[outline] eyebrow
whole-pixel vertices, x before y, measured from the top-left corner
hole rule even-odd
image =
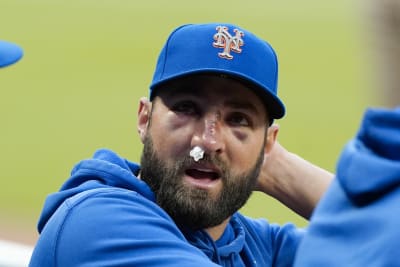
[[[228,100],[223,104],[226,106],[231,108],[244,110],[248,110],[253,113],[258,114],[260,114],[260,110],[252,103],[242,99],[238,100]],[[174,90],[170,92],[171,96],[172,94],[184,96],[189,96],[200,97],[201,95],[200,91],[194,90],[189,90],[186,88],[181,88],[174,88]]]
[[[237,109],[248,110],[253,113],[258,114],[260,114],[260,112],[253,103],[241,100],[239,101],[233,100],[229,100],[223,104],[226,105],[226,106]]]
[[[256,115],[258,115],[262,113],[254,104],[244,99],[233,99],[231,100],[227,100],[224,104],[225,106],[236,109],[247,110]],[[170,90],[167,95],[171,95],[188,96],[201,97],[202,93],[200,91],[202,90],[197,90],[196,86],[190,86],[182,85],[177,87],[171,86]]]

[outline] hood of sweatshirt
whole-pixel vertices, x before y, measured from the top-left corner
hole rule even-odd
[[[343,151],[337,166],[337,177],[339,182],[349,198],[357,205],[365,205],[376,200],[386,193],[400,185],[400,107],[393,110],[385,109],[370,109],[366,111],[358,133],[354,139],[347,144]]]
[[[76,164],[72,170],[70,178],[63,184],[59,191],[48,196],[38,222],[38,229],[40,233],[49,219],[63,202],[67,199],[75,195],[88,190],[104,187],[115,187],[122,188],[138,192],[146,198],[155,202],[155,198],[153,193],[146,183],[137,178],[140,168],[138,165],[120,157],[112,151],[107,149],[101,149],[96,151],[92,158],[83,160]]]

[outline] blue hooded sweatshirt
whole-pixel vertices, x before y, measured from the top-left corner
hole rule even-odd
[[[218,266],[268,266],[285,267],[292,266],[296,249],[304,232],[289,224],[282,226],[270,224],[264,219],[251,219],[238,213],[234,214],[221,238],[214,242],[204,230],[193,231],[182,226],[178,227],[166,212],[156,204],[154,195],[147,184],[137,178],[139,166],[120,157],[110,150],[103,149],[96,152],[92,159],[83,160],[74,167],[70,177],[58,192],[48,196],[38,223],[40,236],[34,250],[29,267],[55,266],[60,267],[83,266],[141,266],[145,267],[162,266],[188,266],[195,267]]]
[[[392,110],[384,109],[371,109],[367,110],[356,138],[350,141],[344,149],[338,162],[336,178],[316,209],[310,221],[309,228],[298,250],[295,263],[296,267],[322,266],[327,267],[333,266],[372,267],[391,267],[400,266],[400,260],[398,254],[400,250],[400,113],[400,107]]]

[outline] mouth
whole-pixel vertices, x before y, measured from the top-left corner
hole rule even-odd
[[[215,186],[221,179],[221,173],[218,169],[213,166],[194,165],[185,170],[185,173],[186,181],[195,186],[200,188],[207,189]]]

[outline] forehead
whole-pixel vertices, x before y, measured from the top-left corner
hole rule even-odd
[[[157,91],[157,95],[161,97],[170,99],[185,96],[190,96],[207,99],[208,103],[235,103],[255,109],[262,114],[267,112],[262,101],[249,87],[239,81],[222,75],[204,74],[199,74],[180,78],[169,82],[161,86]]]

